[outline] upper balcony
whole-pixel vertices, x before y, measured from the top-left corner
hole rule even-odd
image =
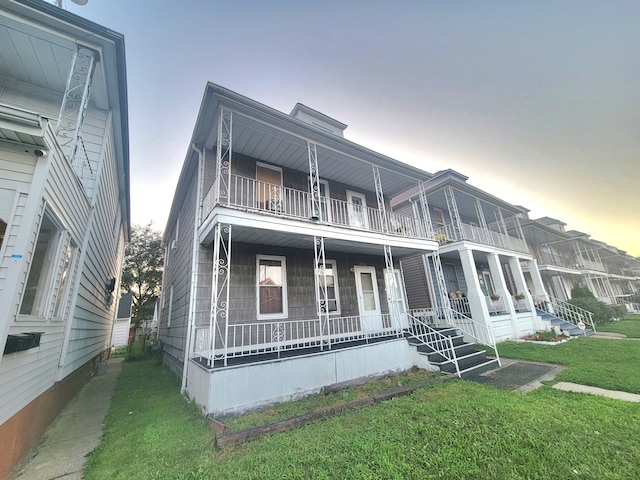
[[[434,229],[434,237],[441,245],[454,242],[463,241],[468,241],[483,245],[524,253],[530,253],[527,244],[524,240],[491,230],[481,228],[477,226],[463,223],[459,223],[459,228],[456,229],[453,224],[448,224]]]
[[[360,203],[341,200],[324,196],[320,196],[320,210],[314,210],[310,192],[265,182],[239,175],[231,174],[229,178],[228,196],[219,198],[218,205],[261,214],[305,221],[317,225],[327,225],[374,233],[414,239],[433,240],[434,236],[428,230],[424,221],[413,217],[370,207]],[[206,193],[203,202],[203,222],[215,207],[215,195],[218,184],[217,179]]]

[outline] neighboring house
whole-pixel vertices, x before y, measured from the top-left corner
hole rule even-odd
[[[393,199],[392,205],[395,211],[421,219],[433,229],[435,238],[439,243],[439,261],[435,256],[409,258],[401,262],[407,286],[409,309],[425,309],[426,315],[433,306],[439,309],[437,316],[447,318],[445,306],[450,305],[453,312],[452,322],[480,342],[490,345],[494,339],[498,341],[520,337],[544,326],[535,309],[536,302],[547,298],[535,260],[529,250],[519,227],[519,220],[528,212],[524,208],[512,205],[467,183],[468,177],[452,170],[437,172],[431,179]],[[509,225],[515,226],[515,234],[509,234]]]
[[[574,230],[566,231],[564,222],[548,217],[533,220],[527,219],[521,221],[522,231],[529,247],[537,259],[545,287],[552,296],[565,301],[570,299],[573,287],[577,285],[586,286],[599,300],[611,305],[624,304],[629,311],[638,311],[638,305],[633,302],[634,295],[638,293],[638,261],[617,248],[590,238],[588,234]]]
[[[298,103],[289,115],[216,85],[208,83],[179,180],[165,232],[166,249],[159,331],[164,361],[182,380],[183,389],[208,412],[219,413],[246,409],[318,390],[321,386],[415,366],[415,349],[403,338],[409,320],[399,260],[435,251],[438,246],[424,223],[412,215],[401,215],[391,210],[389,199],[432,176],[344,139],[346,125]]]
[[[114,293],[118,291],[125,242],[129,236],[129,176],[127,103],[124,40],[121,35],[39,0],[3,0],[0,5],[0,353],[0,478],[4,478],[88,378],[93,367],[109,349],[116,308]]]
[[[114,323],[111,344],[112,347],[119,347],[128,345],[131,326],[132,296],[130,293],[122,296],[119,301],[115,324]]]

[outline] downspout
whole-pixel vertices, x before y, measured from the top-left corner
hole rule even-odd
[[[191,270],[192,274],[191,285],[191,292],[189,306],[189,314],[187,328],[187,333],[185,347],[185,354],[183,364],[183,370],[181,386],[181,393],[184,394],[187,388],[187,378],[190,352],[192,352],[194,339],[193,332],[195,321],[196,299],[198,272],[198,252],[199,248],[198,233],[202,215],[202,192],[203,188],[204,148],[200,151],[194,143],[190,146],[198,155],[197,185],[195,221],[194,221]]]

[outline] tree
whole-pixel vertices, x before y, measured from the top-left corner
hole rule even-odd
[[[152,320],[156,300],[160,294],[163,271],[164,255],[162,240],[162,232],[152,229],[152,222],[144,226],[134,225],[131,232],[131,239],[125,249],[124,265],[121,284],[122,293],[132,293],[132,318],[137,328],[143,320]]]

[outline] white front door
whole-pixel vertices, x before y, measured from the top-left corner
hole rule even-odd
[[[355,269],[357,293],[360,313],[362,330],[366,332],[378,331],[382,330],[382,319],[376,275],[375,267],[365,266],[356,266]]]
[[[368,227],[366,204],[366,198],[364,194],[351,191],[347,191],[347,195],[349,219],[349,224],[357,228],[367,229]]]
[[[409,328],[406,305],[404,284],[400,270],[394,268],[392,276],[389,272],[389,270],[385,270],[385,278],[389,301],[389,310],[392,315],[392,326],[395,326],[395,320],[393,316],[395,312],[398,316],[397,322],[398,320],[400,328]]]

